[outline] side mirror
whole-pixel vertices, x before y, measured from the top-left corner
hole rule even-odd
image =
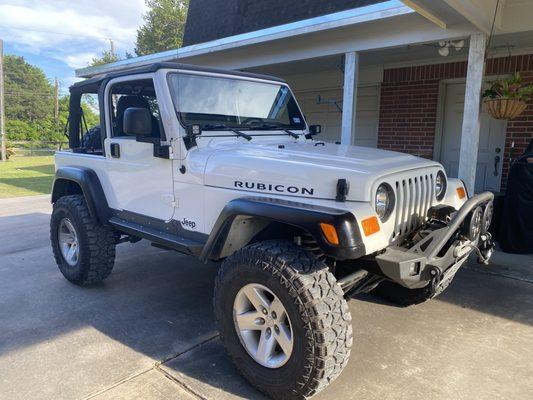
[[[312,136],[316,135],[321,133],[321,125],[310,125],[309,128],[309,134]]]
[[[123,132],[128,135],[135,136],[139,136],[144,137],[151,136],[152,132],[152,116],[149,110],[145,108],[130,107],[126,109],[124,113],[123,126]]]

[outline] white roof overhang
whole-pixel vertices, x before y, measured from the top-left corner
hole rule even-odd
[[[367,51],[446,40],[452,40],[467,37],[472,34],[489,31],[490,16],[494,17],[495,0],[390,0],[381,3],[326,15],[210,41],[150,55],[128,59],[105,65],[80,69],[75,72],[78,77],[90,77],[110,72],[151,64],[156,62],[173,61],[232,69],[243,69],[345,53],[349,51]],[[495,33],[501,34],[505,25],[512,26],[512,31],[531,30],[531,19],[533,11],[533,0],[500,0],[502,8],[496,16]]]
[[[186,59],[191,57],[263,43],[281,39],[286,39],[311,33],[318,32],[375,21],[381,20],[407,14],[415,13],[415,11],[398,0],[390,0],[381,3],[334,13],[286,24],[223,38],[154,54],[124,60],[100,66],[83,68],[76,71],[77,77],[89,77],[126,68],[140,66],[156,62],[172,61]]]

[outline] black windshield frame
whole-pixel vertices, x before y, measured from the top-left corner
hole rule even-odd
[[[307,128],[304,116],[292,92],[288,86],[281,82],[274,82],[246,79],[238,77],[215,75],[209,75],[190,73],[186,71],[176,71],[167,74],[167,82],[175,111],[181,125],[185,128],[192,125],[200,125],[203,131],[223,131],[235,129],[250,131],[253,130],[261,131],[268,130],[306,130]],[[266,118],[253,123],[244,124],[232,119],[237,118],[242,116],[233,115],[198,113],[185,113],[180,111],[179,106],[179,89],[172,82],[171,80],[181,76],[190,76],[196,78],[211,78],[254,83],[279,87],[280,91],[276,97],[278,99],[282,90],[283,90],[287,100],[285,105],[288,117],[290,123],[282,123]],[[248,117],[244,119],[251,119],[258,120],[262,118]],[[218,128],[222,125],[226,126]]]

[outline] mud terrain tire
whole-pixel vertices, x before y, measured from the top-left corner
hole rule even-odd
[[[92,218],[82,195],[71,195],[62,197],[55,202],[51,218],[50,229],[50,234],[53,252],[57,265],[66,279],[77,285],[87,285],[99,282],[108,277],[112,271],[114,265],[116,238],[112,229],[101,225]],[[62,220],[67,220],[75,230],[78,248],[78,256],[74,265],[69,264],[66,260],[60,247],[59,232]]]
[[[224,261],[215,284],[214,303],[215,313],[222,341],[227,351],[244,377],[258,389],[275,399],[303,399],[313,395],[323,389],[339,376],[348,361],[352,344],[351,316],[341,288],[325,264],[317,259],[310,251],[286,241],[265,241],[250,245],[238,251]],[[268,368],[255,361],[242,344],[234,318],[234,302],[241,288],[252,283],[261,285],[267,288],[281,301],[291,322],[293,343],[292,353],[284,365],[276,368]]]

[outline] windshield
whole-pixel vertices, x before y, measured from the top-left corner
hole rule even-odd
[[[236,128],[241,129],[290,129],[301,130],[305,129],[305,122],[288,87],[280,84],[258,82],[232,78],[225,78],[187,74],[170,74],[169,83],[174,104],[181,121],[186,125],[200,125],[203,130],[226,129]]]

